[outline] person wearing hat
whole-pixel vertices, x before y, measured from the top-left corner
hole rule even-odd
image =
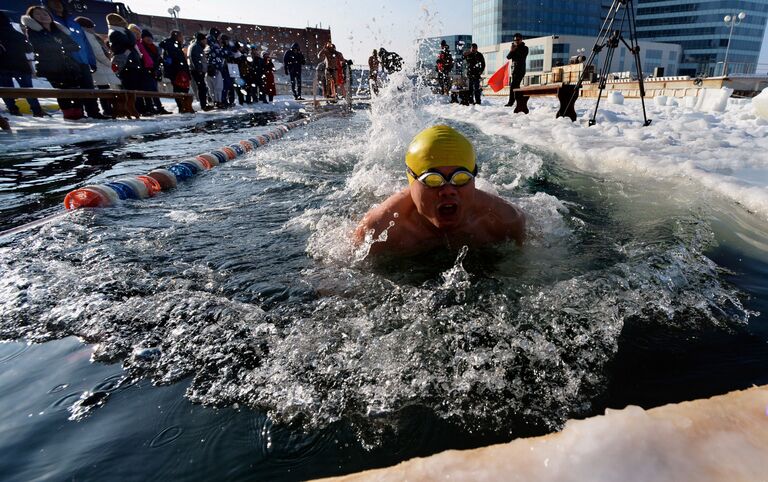
[[[142,77],[143,81],[143,90],[151,92],[159,92],[157,81],[162,78],[162,68],[159,49],[154,43],[154,39],[152,33],[147,29],[140,30],[140,40],[137,45],[142,55],[142,60],[144,69]],[[161,100],[157,96],[152,98],[145,98],[144,102],[145,106],[145,110],[154,114],[171,114],[163,106]]]
[[[208,66],[205,51],[207,44],[207,38],[204,33],[198,32],[195,37],[194,41],[190,45],[188,50],[189,54],[189,63],[192,77],[197,88],[197,94],[201,109],[205,111],[210,110],[208,103],[208,88],[206,82],[206,75]]]
[[[301,79],[302,67],[306,63],[304,55],[300,51],[298,43],[294,43],[289,50],[285,51],[283,62],[284,64],[285,74],[290,76],[291,86],[294,97],[297,100],[305,100],[301,97],[302,93]]]
[[[510,78],[510,83],[509,100],[506,106],[513,106],[515,102],[515,98],[514,89],[519,88],[526,72],[526,60],[529,52],[528,48],[523,41],[523,36],[519,33],[515,33],[513,37],[513,42],[506,57],[510,62],[511,73]]]
[[[48,10],[39,6],[32,6],[27,9],[26,14],[21,17],[21,23],[24,27],[26,35],[35,52],[35,69],[38,76],[45,77],[55,89],[84,89],[93,88],[92,78],[89,85],[85,83],[81,73],[80,64],[72,57],[72,53],[78,51],[80,47],[69,35],[69,29],[54,20]],[[64,118],[68,120],[77,120],[83,117],[83,102],[79,99],[61,97],[57,99]],[[63,97],[66,91],[62,91]]]
[[[496,196],[476,188],[475,179],[478,171],[475,152],[469,140],[450,126],[438,125],[423,130],[412,139],[405,156],[406,170],[409,186],[389,198],[366,214],[354,233],[354,243],[359,246],[367,243],[371,255],[387,253],[414,254],[441,247],[479,246],[513,241],[521,246],[525,238],[525,216],[521,209]]]
[[[207,78],[206,78],[208,89],[214,101],[215,108],[224,108],[224,103],[223,97],[224,91],[224,71],[226,68],[226,62],[223,50],[219,41],[220,31],[215,26],[208,30],[206,53],[208,63]]]
[[[75,15],[70,12],[65,4],[62,0],[43,0],[42,4],[47,10],[54,20],[68,29],[70,37],[77,43],[80,48],[76,51],[70,52],[70,56],[77,62],[80,70],[80,78],[77,83],[84,89],[95,89],[94,80],[92,74],[98,67],[94,53],[82,27],[75,20]],[[101,114],[96,99],[83,99],[82,103],[89,118],[100,119],[107,118]]]
[[[13,27],[5,11],[0,10],[0,87],[14,87],[14,78],[21,88],[31,88],[33,71],[28,54],[33,54],[33,49],[27,38]],[[28,98],[27,100],[35,117],[46,117],[37,98]],[[11,115],[18,116],[23,115],[15,103],[15,99],[8,97],[2,98]]]
[[[112,70],[112,52],[104,43],[100,36],[95,33],[95,23],[89,18],[80,16],[74,19],[80,25],[93,52],[96,60],[96,68],[92,75],[94,83],[98,89],[103,89],[118,88],[121,82]],[[107,99],[102,98],[100,101],[103,113],[108,117],[112,117],[112,103]]]
[[[112,55],[112,67],[120,80],[123,90],[142,90],[142,61],[134,34],[129,28],[128,22],[120,15],[113,13],[106,15],[108,30],[108,42]],[[146,115],[144,99],[137,98],[135,104],[137,112]]]

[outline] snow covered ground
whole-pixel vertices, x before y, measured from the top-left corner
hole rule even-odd
[[[763,218],[768,220],[768,120],[761,117],[750,99],[728,99],[714,90],[708,102],[698,108],[688,106],[685,98],[664,106],[654,99],[646,99],[647,116],[653,120],[651,126],[643,127],[641,101],[626,99],[622,105],[601,101],[596,126],[588,127],[588,121],[594,110],[595,100],[579,99],[576,104],[578,119],[573,123],[567,118],[556,119],[557,100],[549,97],[534,97],[529,100],[530,115],[513,114],[512,109],[503,106],[507,99],[500,97],[486,97],[482,106],[436,105],[429,107],[435,115],[473,124],[488,134],[504,135],[517,142],[534,146],[554,153],[577,168],[588,172],[616,176],[645,176],[649,181],[660,179],[694,183],[740,204]]]
[[[13,133],[0,132],[0,152],[7,153],[55,145],[63,145],[81,142],[118,139],[140,134],[156,132],[204,123],[210,121],[251,113],[266,112],[284,113],[302,111],[306,106],[293,100],[292,96],[277,96],[272,104],[255,103],[250,105],[238,106],[228,110],[213,110],[206,112],[199,109],[199,104],[194,104],[195,114],[175,114],[158,116],[136,120],[119,119],[113,120],[95,120],[83,119],[76,121],[64,120],[59,112],[54,111],[51,118],[35,118],[30,115],[9,117]],[[176,103],[171,99],[163,99],[163,106],[171,112],[177,112]]]

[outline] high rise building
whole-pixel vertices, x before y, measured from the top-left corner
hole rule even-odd
[[[570,35],[597,36],[608,8],[611,4],[611,0],[473,0],[473,39],[480,47],[500,44],[512,41],[513,34],[519,32],[526,38],[554,35]]]
[[[680,44],[682,48],[679,71],[680,75],[722,75],[727,50],[728,73],[755,73],[768,17],[768,1],[764,0],[635,0],[637,11],[638,38],[655,41]],[[724,22],[725,15],[736,16],[743,11],[747,16],[734,26],[731,36],[731,25]]]

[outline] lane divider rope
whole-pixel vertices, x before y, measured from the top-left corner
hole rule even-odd
[[[131,176],[114,180],[110,180],[100,184],[88,185],[69,192],[64,199],[64,205],[67,210],[86,208],[99,208],[115,206],[122,200],[135,199],[142,199],[155,196],[160,192],[175,188],[178,183],[185,181],[200,173],[237,158],[257,148],[282,138],[288,131],[324,117],[334,114],[334,112],[323,112],[307,118],[281,124],[267,133],[243,140],[168,166],[154,169],[145,175]]]

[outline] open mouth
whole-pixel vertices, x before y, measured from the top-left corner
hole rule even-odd
[[[454,203],[446,203],[438,206],[437,211],[438,217],[441,219],[452,219],[456,217],[458,213],[458,204]]]

